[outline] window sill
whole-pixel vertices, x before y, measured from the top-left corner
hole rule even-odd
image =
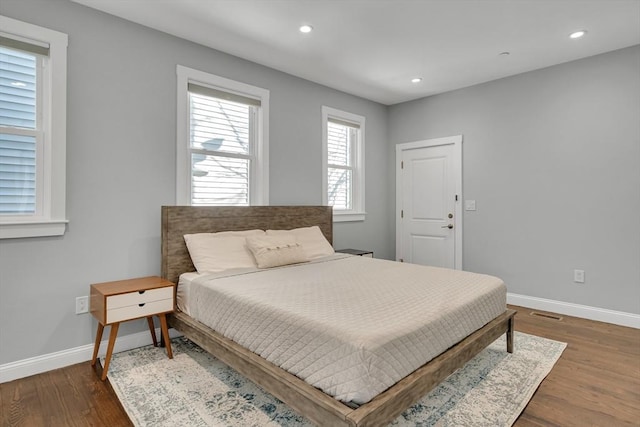
[[[22,238],[35,237],[42,237],[63,235],[66,229],[67,220],[43,220],[41,221],[34,221],[14,222],[0,223],[0,239]]]
[[[363,213],[341,213],[334,211],[333,216],[333,222],[347,222],[364,221],[365,219],[366,213],[362,212]]]

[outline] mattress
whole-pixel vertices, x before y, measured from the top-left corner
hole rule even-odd
[[[410,373],[504,312],[506,307],[506,288],[502,280],[488,275],[340,254],[311,262],[269,269],[248,269],[201,275],[190,273],[181,277],[178,289],[178,307],[197,320],[339,400],[349,404],[365,403]]]

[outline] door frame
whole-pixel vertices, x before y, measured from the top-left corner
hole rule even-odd
[[[454,242],[455,248],[454,257],[455,255],[454,268],[457,270],[462,270],[463,262],[462,263],[463,221],[463,216],[462,203],[463,199],[462,176],[462,149],[463,135],[456,135],[454,136],[444,137],[418,141],[396,144],[396,257],[396,261],[400,260],[402,253],[402,223],[401,212],[403,204],[402,195],[402,169],[401,164],[403,151],[447,145],[453,145],[453,158],[456,199],[455,204],[455,231]]]

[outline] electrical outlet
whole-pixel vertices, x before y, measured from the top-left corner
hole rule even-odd
[[[579,283],[584,283],[585,281],[585,274],[584,270],[574,270],[574,282]]]
[[[87,313],[89,310],[88,296],[84,296],[80,297],[76,297],[76,314],[80,314]]]

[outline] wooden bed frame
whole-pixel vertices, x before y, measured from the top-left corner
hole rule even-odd
[[[513,352],[513,336],[514,310],[506,310],[503,314],[412,373],[367,403],[353,409],[266,360],[183,313],[177,311],[168,317],[169,325],[220,360],[261,387],[316,424],[322,426],[386,426],[438,384],[485,348],[501,335],[507,333],[507,352]],[[184,241],[184,234],[235,230],[262,229],[287,229],[318,225],[328,240],[332,243],[332,207],[322,206],[206,207],[162,206],[162,277],[177,284],[180,273],[195,271]]]

